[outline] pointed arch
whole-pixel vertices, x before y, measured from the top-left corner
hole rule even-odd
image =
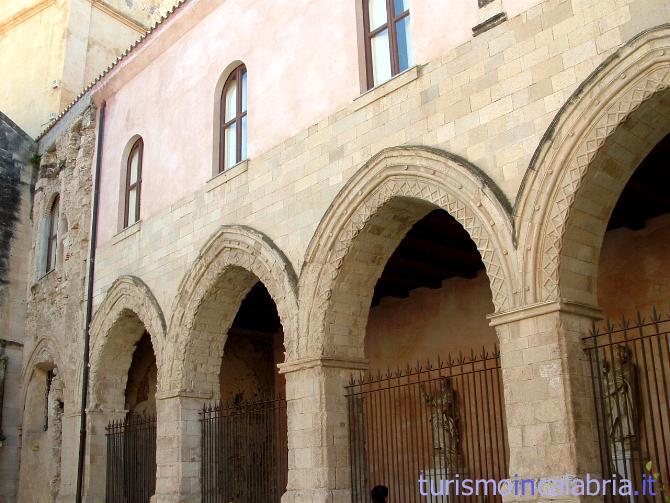
[[[598,156],[609,156],[607,150],[622,142],[616,135],[627,136],[623,124],[643,120],[641,107],[651,108],[650,104],[670,85],[670,25],[665,24],[640,33],[603,62],[572,95],[550,125],[536,151],[521,186],[515,205],[515,226],[517,230],[523,270],[522,279],[526,303],[554,301],[567,296],[575,301],[596,305],[596,275],[600,248],[609,216],[625,184],[651,145],[642,145],[637,141],[639,151],[631,152],[630,159],[610,170],[600,165]],[[581,205],[591,207],[581,215],[574,209]]]
[[[67,370],[62,364],[63,361],[55,343],[50,337],[41,337],[31,352],[26,363],[23,367],[21,378],[22,385],[21,388],[22,397],[21,402],[21,410],[26,402],[26,395],[28,391],[28,385],[36,369],[40,368],[50,370],[48,369],[57,368],[61,375],[62,380],[69,383],[68,376],[65,374]],[[73,386],[66,386],[66,390],[71,390]]]
[[[368,161],[350,180],[336,197],[321,221],[308,247],[300,281],[301,305],[312,306],[301,311],[301,323],[310,340],[301,341],[301,350],[311,354],[324,354],[327,327],[326,314],[333,309],[333,296],[344,261],[350,253],[356,237],[385,208],[401,198],[418,202],[410,213],[402,217],[392,216],[392,220],[407,219],[395,232],[400,238],[413,223],[431,209],[443,208],[464,227],[476,245],[486,269],[496,312],[511,308],[516,302],[513,277],[515,273],[510,205],[494,182],[478,168],[462,158],[441,150],[419,146],[404,146],[385,149]],[[383,224],[387,229],[393,225]]]
[[[207,386],[208,379],[217,379],[210,383],[213,388],[218,382],[218,373],[226,337],[216,337],[214,333],[226,334],[244,297],[256,282],[262,281],[275,303],[283,328],[287,355],[292,355],[294,335],[297,330],[297,279],[292,265],[283,253],[268,237],[256,230],[245,226],[231,225],[221,227],[205,244],[190,269],[181,282],[173,305],[168,336],[173,352],[171,359],[170,384],[180,390],[192,390],[194,385]],[[220,302],[216,307],[211,326],[204,327],[197,320],[199,313],[206,317],[211,308],[209,301],[217,298]]]
[[[111,285],[104,299],[96,311],[90,326],[91,344],[90,362],[91,372],[92,406],[104,404],[94,402],[113,402],[123,408],[121,398],[124,393],[128,370],[135,345],[145,331],[149,332],[158,367],[160,387],[166,332],[166,323],[160,305],[147,285],[139,278],[132,276],[121,276]],[[110,399],[108,395],[115,391],[116,399]],[[115,382],[114,390],[109,389],[109,382]]]

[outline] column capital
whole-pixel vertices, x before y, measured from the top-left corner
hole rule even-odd
[[[191,398],[207,400],[211,400],[213,395],[211,391],[187,390],[179,389],[175,389],[171,390],[164,390],[156,392],[156,400],[165,400],[175,398]]]
[[[501,313],[494,313],[487,316],[490,321],[490,326],[494,327],[512,323],[526,319],[533,318],[557,312],[582,316],[593,319],[595,321],[602,319],[602,309],[596,306],[572,301],[568,299],[559,299],[555,301],[549,301],[516,307]]]
[[[278,365],[279,374],[287,374],[317,367],[351,370],[366,370],[369,365],[368,359],[342,359],[334,357],[320,356],[315,357],[303,358],[287,362]]]

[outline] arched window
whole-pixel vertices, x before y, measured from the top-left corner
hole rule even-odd
[[[369,89],[383,83],[412,66],[412,50],[410,32],[410,21],[409,0],[362,0],[364,22],[367,84]]]
[[[59,196],[57,195],[53,202],[50,210],[48,234],[47,253],[46,272],[50,272],[51,270],[55,269],[57,253],[58,243],[59,208]]]
[[[221,123],[219,167],[219,173],[246,159],[247,153],[247,73],[246,68],[242,63],[229,76],[223,88],[221,99]]]
[[[127,161],[124,220],[124,227],[127,227],[137,222],[140,217],[140,203],[142,172],[143,148],[143,141],[140,137],[133,145],[130,151]]]

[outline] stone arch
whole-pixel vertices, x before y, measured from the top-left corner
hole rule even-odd
[[[516,293],[514,289],[514,248],[509,204],[496,185],[482,171],[462,158],[440,150],[417,146],[403,146],[383,150],[364,165],[349,181],[336,197],[318,227],[308,247],[300,282],[301,304],[310,306],[309,310],[301,309],[301,325],[310,338],[301,341],[301,350],[311,355],[327,355],[330,351],[326,342],[326,333],[329,329],[328,313],[333,313],[335,305],[347,301],[335,298],[337,289],[345,288],[341,279],[344,261],[351,255],[357,236],[366,229],[378,227],[372,234],[383,234],[394,241],[389,249],[382,250],[377,255],[387,258],[410,227],[432,209],[442,208],[454,217],[466,230],[479,250],[487,272],[496,311],[504,311],[516,305]],[[367,313],[369,302],[365,305],[352,307],[358,320],[358,331],[364,331],[363,312]],[[360,353],[355,347],[362,345],[362,336],[358,334],[354,336],[351,358]],[[373,265],[380,274],[384,264],[377,263]],[[389,217],[383,224],[374,220]],[[331,341],[338,338],[338,334],[330,334]],[[404,205],[402,201],[413,201],[412,205]],[[353,316],[351,312],[337,316]],[[375,286],[365,285],[368,290]]]
[[[659,114],[653,114],[656,106],[666,106],[669,97],[663,92],[670,84],[670,25],[662,25],[639,34],[602,63],[574,93],[552,122],[536,151],[523,181],[515,206],[515,224],[523,262],[524,302],[529,303],[555,301],[561,298],[596,306],[596,276],[600,248],[609,216],[622,190],[639,163],[654,145],[654,131],[662,138],[670,126],[666,119],[660,128]],[[642,138],[635,131],[636,126],[650,132],[649,136]]]
[[[22,373],[21,467],[19,476],[23,500],[56,501],[61,489],[61,478],[63,435],[63,419],[66,405],[70,413],[73,409],[72,396],[73,391],[65,374],[61,358],[52,339],[44,336],[37,343],[31,352]],[[39,479],[35,480],[35,472],[40,474]]]
[[[61,191],[59,190],[51,190],[44,200],[46,204],[43,208],[41,208],[40,212],[44,218],[49,218],[50,216],[51,209],[54,203],[57,198],[61,199],[61,204],[62,202]],[[61,205],[60,211],[63,211],[62,203]]]
[[[292,266],[286,257],[267,236],[249,227],[232,225],[222,227],[207,241],[190,269],[181,282],[173,306],[168,337],[174,350],[169,382],[179,390],[193,390],[195,385],[208,388],[200,391],[212,392],[218,384],[218,376],[225,340],[219,335],[226,334],[245,296],[257,281],[262,281],[275,303],[284,332],[287,359],[292,356],[297,323],[297,279]],[[199,314],[205,317],[206,321],[197,322]]]
[[[90,327],[91,343],[90,361],[91,373],[90,386],[92,391],[90,401],[91,407],[111,407],[119,410],[123,409],[122,397],[132,357],[134,344],[139,340],[145,330],[149,333],[158,367],[159,377],[158,382],[160,387],[163,368],[163,350],[166,337],[166,323],[160,305],[149,288],[141,279],[131,276],[122,276],[111,285],[105,298],[96,311]]]
[[[66,370],[63,366],[61,356],[52,340],[47,337],[41,337],[29,355],[27,362],[23,368],[21,392],[22,392],[21,405],[22,409],[26,402],[26,398],[29,382],[32,378],[36,369],[45,369],[58,368],[61,374],[61,379],[65,382],[69,381],[65,375]]]

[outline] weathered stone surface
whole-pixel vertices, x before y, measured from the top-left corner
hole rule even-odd
[[[4,387],[0,392],[5,397],[0,402],[0,503],[15,501],[18,480],[21,413],[21,367],[24,342],[26,271],[31,238],[29,216],[31,197],[30,191],[33,172],[31,161],[35,148],[33,140],[6,116],[0,111],[0,350],[6,359]]]
[[[78,423],[72,418],[79,410],[85,304],[85,285],[91,209],[91,173],[95,132],[95,108],[88,108],[42,157],[38,176],[35,182],[31,221],[33,238],[29,265],[24,272],[29,285],[25,329],[24,367],[22,381],[25,403],[32,405],[24,408],[24,434],[21,453],[22,467],[19,501],[71,501],[76,474],[76,449],[78,434]],[[51,425],[46,432],[39,421],[35,424],[34,419],[44,417],[43,395],[46,372],[53,369],[57,373],[64,406],[54,415],[53,424],[58,424],[58,434]],[[46,238],[51,207],[56,196],[60,201],[60,213],[55,268],[46,272]],[[40,472],[48,475],[36,480],[32,474]],[[44,452],[47,444],[54,445]]]

